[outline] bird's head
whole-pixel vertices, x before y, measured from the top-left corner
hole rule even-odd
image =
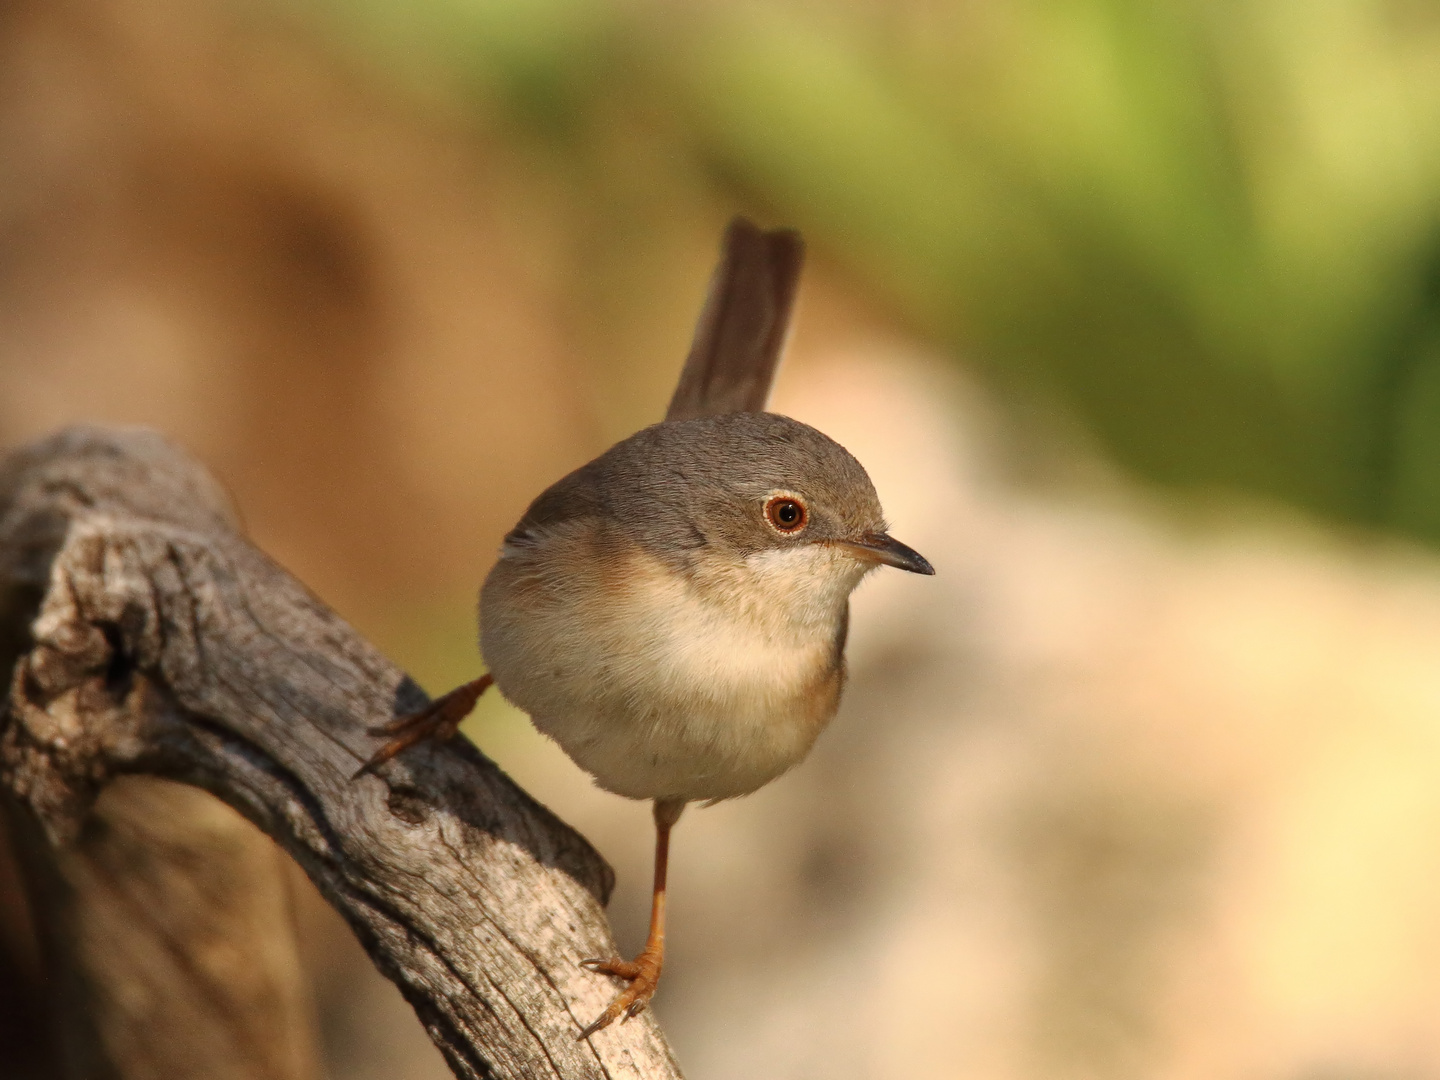
[[[844,447],[812,427],[773,413],[737,413],[654,425],[621,442],[586,468],[605,519],[654,556],[700,578],[746,573],[760,587],[785,592],[847,594],[867,571],[883,564],[927,576],[935,572],[925,558],[888,534],[878,496],[864,468]]]

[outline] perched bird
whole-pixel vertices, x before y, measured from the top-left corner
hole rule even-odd
[[[731,224],[699,329],[666,420],[629,437],[541,493],[508,536],[480,594],[480,648],[491,672],[377,732],[392,738],[360,771],[371,769],[423,738],[450,735],[491,681],[603,788],[625,797],[653,800],[657,839],[650,933],[639,957],[585,960],[585,967],[629,982],[580,1038],[645,1007],[655,990],[663,963],[669,832],[689,802],[717,802],[751,793],[800,762],[836,711],[844,681],[850,594],[867,572],[881,565],[932,575],[927,560],[887,534],[879,500],[865,469],[843,447],[812,427],[763,410],[788,323],[801,263],[800,240],[792,231],[764,232],[739,218]]]

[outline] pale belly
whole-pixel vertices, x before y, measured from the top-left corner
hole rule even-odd
[[[837,619],[832,627],[776,627],[726,615],[727,607],[700,600],[662,574],[626,574],[622,593],[612,583],[567,581],[564,588],[537,581],[532,571],[501,562],[488,580],[482,598],[482,650],[500,689],[605,789],[636,799],[721,800],[751,793],[802,760],[837,707],[844,669],[836,652]]]

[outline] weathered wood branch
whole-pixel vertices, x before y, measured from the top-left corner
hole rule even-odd
[[[0,672],[13,671],[0,739],[0,788],[21,819],[32,850],[64,860],[83,847],[102,790],[129,774],[180,781],[210,791],[277,840],[350,923],[379,968],[398,985],[459,1077],[665,1077],[679,1075],[662,1036],[648,1014],[579,1042],[576,1033],[607,1004],[615,985],[578,967],[581,958],[615,953],[602,909],[613,875],[587,842],[523,792],[465,741],[418,747],[356,782],[350,776],[378,744],[365,730],[425,704],[420,688],[240,535],[222,491],[200,466],[150,432],[71,429],[15,454],[0,469]],[[141,823],[176,810],[142,792],[120,819]]]

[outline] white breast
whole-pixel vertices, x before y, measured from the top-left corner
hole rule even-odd
[[[546,550],[517,550],[496,564],[482,594],[482,649],[501,690],[607,789],[634,798],[718,799],[752,792],[801,760],[834,711],[843,674],[835,646],[849,595],[865,568],[831,549],[809,544],[727,565],[709,565],[689,579],[636,551],[618,568],[611,557],[604,575],[575,571],[598,564],[563,543],[546,542]]]

